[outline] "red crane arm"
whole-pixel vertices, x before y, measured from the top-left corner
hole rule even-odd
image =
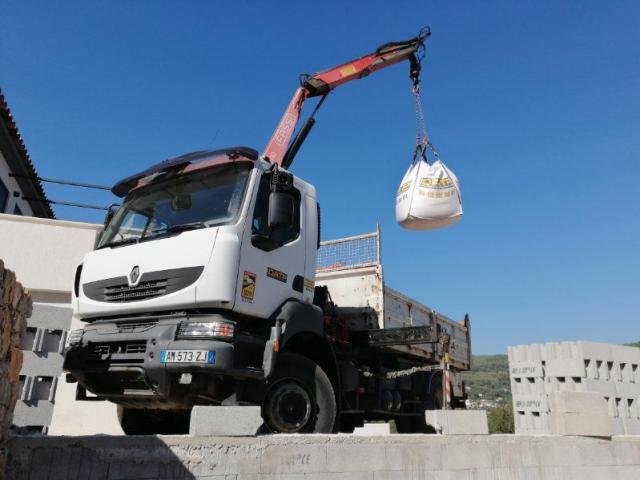
[[[374,52],[359,58],[303,78],[300,86],[295,92],[287,108],[264,151],[264,156],[277,165],[286,167],[289,165],[283,164],[290,141],[299,119],[304,102],[308,98],[325,95],[335,88],[352,80],[363,78],[374,72],[405,60],[411,60],[411,70],[410,75],[417,86],[420,65],[416,55],[417,50],[423,46],[424,41],[430,34],[428,28],[422,30],[419,36],[405,42],[392,42],[381,46]]]

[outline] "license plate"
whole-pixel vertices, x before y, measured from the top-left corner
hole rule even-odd
[[[160,363],[200,363],[215,364],[215,351],[195,350],[168,350],[160,352]]]

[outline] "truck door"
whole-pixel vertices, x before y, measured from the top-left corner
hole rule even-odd
[[[268,225],[268,216],[270,185],[270,172],[265,172],[260,179],[253,207],[250,211],[251,224],[245,229],[242,244],[236,298],[234,310],[240,313],[265,318],[269,317],[284,301],[291,298],[302,299],[304,288],[306,242],[304,226],[305,208],[304,196],[294,187],[292,193],[294,197],[294,221],[291,228],[271,230]]]

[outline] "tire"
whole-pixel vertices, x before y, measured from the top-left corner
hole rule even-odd
[[[268,383],[262,404],[262,413],[266,425],[271,432],[284,433],[331,433],[335,424],[337,411],[336,400],[332,385],[327,375],[319,366],[309,359],[297,354],[285,352],[279,355],[274,373]]]
[[[139,409],[127,408],[118,406],[118,416],[122,429],[126,435],[186,434],[189,432],[189,426],[190,414],[188,411],[184,412],[178,412],[162,410],[146,409]]]

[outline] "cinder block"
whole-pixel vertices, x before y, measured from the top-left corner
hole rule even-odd
[[[621,362],[620,365],[621,374],[622,378],[621,381],[627,383],[636,383],[635,374],[638,368],[638,364],[633,362]]]
[[[540,378],[544,377],[544,373],[543,366],[541,361],[510,361],[509,364],[510,373],[511,377],[527,377]]]
[[[625,426],[622,418],[610,418],[610,423],[611,435],[624,435],[625,433]]]
[[[616,395],[616,391],[614,383],[609,381],[603,380],[598,380],[587,378],[582,380],[580,385],[576,385],[576,391],[583,392],[588,392],[599,393],[606,397],[613,397]]]
[[[624,429],[624,435],[640,435],[640,418],[622,418],[622,422]]]
[[[519,435],[544,434],[549,434],[549,412],[543,412],[518,410],[514,412],[514,419],[515,433]]]
[[[590,436],[607,437],[611,436],[611,422],[609,417],[605,414],[558,412],[550,411],[549,418],[550,433],[561,435],[571,435]]]
[[[611,346],[613,345],[593,342],[577,341],[579,342],[573,342],[575,345],[574,352],[574,356],[586,359],[592,359],[599,360],[604,362],[613,360]]]
[[[549,412],[547,397],[544,393],[540,395],[513,395],[513,404],[514,410],[519,411]]]
[[[640,384],[623,382],[613,382],[616,397],[629,398],[640,398]]]
[[[585,392],[555,392],[548,395],[548,403],[550,412],[555,413],[574,413],[600,415],[607,416],[607,404],[603,396],[599,393]]]
[[[545,375],[548,377],[574,377],[581,378],[586,376],[584,360],[581,358],[567,358],[563,359],[547,360],[545,367]]]
[[[482,410],[429,410],[425,411],[425,416],[427,424],[431,425],[438,432],[446,435],[483,434],[488,434],[488,424],[486,411]]]
[[[387,423],[365,423],[363,427],[358,427],[354,429],[354,435],[375,436],[379,436],[390,435],[390,425]]]
[[[640,364],[640,348],[620,345],[611,345],[612,359],[620,362]]]
[[[255,436],[263,423],[260,407],[254,406],[196,406],[192,409],[190,425],[190,435],[219,436]]]
[[[546,393],[546,388],[544,379],[535,377],[511,377],[511,389],[513,395],[538,395]]]

